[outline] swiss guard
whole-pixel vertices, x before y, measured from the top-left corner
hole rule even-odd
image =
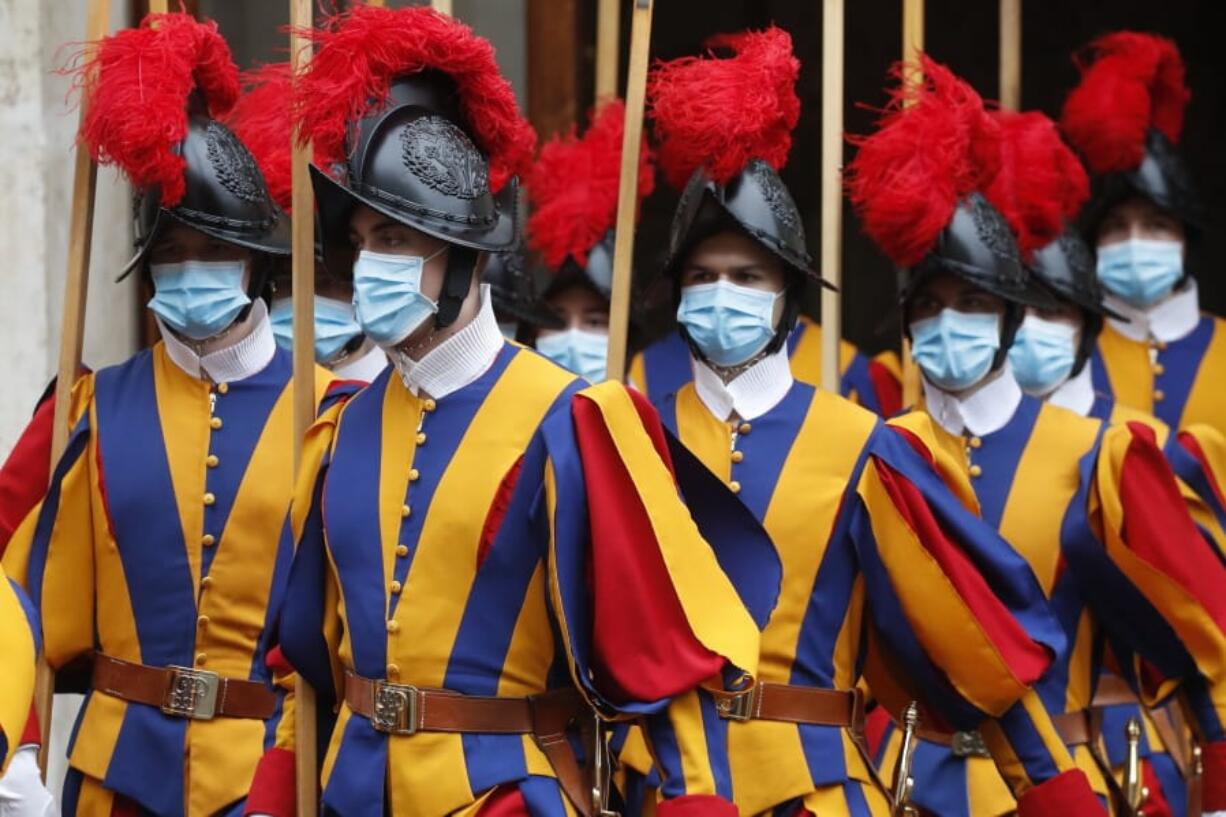
[[[265,179],[271,196],[285,214],[292,211],[292,158],[290,105],[292,97],[292,77],[290,64],[284,62],[268,64],[241,76],[246,89],[225,121],[253,155]],[[318,254],[315,265],[314,346],[316,361],[340,379],[365,383],[374,379],[388,364],[386,356],[362,331],[356,319],[351,282],[330,274]],[[281,348],[292,355],[292,284],[291,265],[288,257],[278,262],[271,277],[272,293],[269,316],[274,338]]]
[[[686,192],[695,160],[678,153],[704,143],[711,137],[702,130],[709,124],[704,118],[690,118],[708,105],[711,89],[679,87],[674,91],[665,83],[649,96],[650,115],[656,120],[660,163],[666,180],[676,190]],[[696,374],[693,338],[680,320],[676,329],[632,357],[628,379],[654,402],[658,402],[693,380]],[[870,359],[849,342],[840,341],[841,394],[882,415],[891,416],[901,407],[901,370],[896,356],[891,351]],[[775,120],[774,127],[789,135],[799,121],[800,102],[793,92],[775,93],[779,85],[794,86],[800,65],[792,59],[790,45],[773,38],[755,43],[743,56],[727,64],[731,74],[737,64],[761,59],[770,61],[784,72],[778,76],[758,76],[764,82],[762,95],[735,113],[743,118],[766,117]],[[787,297],[779,342],[786,347],[795,378],[815,386],[821,382],[821,326],[799,311],[806,280],[795,280],[796,290]],[[790,221],[773,215],[769,240],[787,242],[808,262],[802,219],[792,206]],[[711,192],[728,198],[730,204],[762,194],[754,187],[747,187],[743,195],[739,181]],[[700,57],[677,60],[676,65],[703,64]],[[760,124],[751,120],[742,125],[750,131]],[[787,160],[786,148],[777,163],[780,168]],[[695,203],[683,199],[682,209]],[[668,123],[662,136],[660,123]]]
[[[766,573],[744,604],[678,496],[667,440],[649,406],[617,383],[592,387],[531,350],[504,341],[480,275],[485,256],[516,244],[516,176],[530,161],[534,139],[487,42],[453,19],[429,9],[356,6],[311,33],[317,51],[298,87],[299,132],[319,149],[324,165],[312,168],[326,257],[351,254],[358,317],[366,333],[386,349],[395,367],[321,418],[305,440],[302,477],[291,518],[297,552],[282,613],[281,646],[287,659],[337,711],[321,773],[323,808],[341,815],[596,815],[604,808],[596,761],[604,756],[592,715],[672,720],[662,815],[737,815],[712,782],[680,766],[719,750],[707,743],[698,712],[726,687],[751,683],[759,652],[755,608],[767,606],[779,574],[768,547],[738,536],[736,554]],[[718,493],[702,492],[720,514],[731,504]]]
[[[33,698],[39,629],[33,609],[22,590],[9,580],[0,566],[0,661],[5,669],[0,675],[0,806],[17,814],[55,814],[54,803],[49,803],[34,810],[28,810],[29,800],[25,800],[26,809],[22,809],[24,789],[17,789],[9,774],[15,761],[28,766],[21,778],[32,775],[34,781],[38,781],[37,748],[22,746],[21,738],[30,712],[30,703]]]
[[[1186,512],[1180,490],[1147,425],[1111,427],[1024,395],[1008,363],[1008,351],[1018,334],[1047,330],[1034,317],[1054,314],[1057,305],[1028,273],[1010,225],[1024,222],[1017,205],[1033,175],[1070,172],[1068,162],[1054,170],[1037,161],[1019,162],[1010,138],[1033,137],[1010,116],[1003,122],[988,116],[975,92],[943,67],[926,58],[916,69],[917,85],[903,84],[876,133],[865,139],[849,169],[849,192],[868,233],[903,271],[902,304],[907,335],[923,377],[924,403],[894,422],[903,430],[937,440],[936,461],[966,502],[1002,533],[1033,571],[1059,622],[1067,646],[1056,652],[1054,667],[1035,684],[1036,697],[1003,721],[1039,717],[1046,723],[1032,732],[1062,741],[1099,796],[1117,795],[1098,761],[1098,726],[1087,710],[1102,670],[1104,642],[1113,648],[1125,677],[1150,703],[1170,696],[1179,685],[1206,721],[1207,741],[1219,741],[1211,699],[1225,691],[1226,611],[1218,601],[1226,572]],[[989,733],[931,721],[924,723],[911,769],[916,804],[933,815],[1002,815],[1025,811],[1023,783],[1048,768],[1021,757],[1001,765]],[[1029,254],[1059,238],[1065,212],[1055,203],[1037,212],[1027,211],[1022,250]],[[885,766],[890,769],[897,744],[887,753]]]
[[[617,211],[625,106],[619,99],[604,103],[592,116],[592,121],[581,139],[573,133],[553,139],[544,146],[527,179],[527,191],[535,209],[528,223],[529,246],[540,254],[552,276],[541,297],[563,322],[562,328],[544,328],[536,335],[536,351],[569,370],[595,383],[605,379],[608,344],[610,297],[612,285],[614,226]],[[653,156],[644,138],[640,153],[637,209],[654,188]]]
[[[73,388],[70,439],[44,500],[19,527],[5,554],[6,569],[25,586],[43,621],[46,658],[55,670],[88,660],[89,693],[74,732],[62,805],[65,814],[208,815],[241,811],[281,711],[281,694],[272,686],[265,660],[278,587],[284,583],[292,553],[279,534],[293,492],[291,374],[290,357],[276,348],[263,299],[269,268],[288,252],[287,225],[246,147],[218,120],[239,96],[238,73],[215,26],[181,14],[159,14],[96,44],[79,69],[91,102],[80,137],[98,161],[119,167],[139,191],[137,253],[124,272],[150,276],[160,342],[122,364],[82,376]],[[321,399],[329,378],[321,371],[316,390]]]
[[[1190,265],[1205,225],[1190,173],[1176,150],[1190,93],[1184,83],[1184,65],[1174,42],[1154,35],[1126,31],[1110,34],[1091,43],[1085,55],[1082,80],[1066,99],[1060,124],[1067,138],[1080,151],[1093,176],[1093,195],[1081,218],[1086,237],[1097,250],[1097,273],[1111,309],[1121,317],[1108,319],[1098,341],[1092,371],[1096,390],[1160,419],[1175,429],[1202,422],[1226,434],[1226,323],[1200,311],[1198,289]]]
[[[783,564],[783,589],[763,630],[758,683],[753,690],[704,702],[707,743],[727,748],[715,764],[690,763],[690,775],[709,780],[747,815],[885,815],[892,808],[863,743],[862,678],[896,714],[914,699],[932,722],[967,730],[982,726],[988,745],[1019,795],[1022,816],[1103,813],[1030,687],[1047,676],[1066,641],[1025,561],[952,495],[928,461],[924,443],[843,398],[794,379],[785,345],[804,280],[819,281],[803,244],[799,215],[777,172],[788,156],[797,102],[793,87],[798,68],[787,33],[772,28],[716,38],[710,46],[730,53],[660,64],[648,79],[662,161],[672,176],[690,178],[673,221],[667,270],[693,359],[695,379],[658,403],[664,423],[763,523]],[[676,752],[659,735],[652,730],[658,760],[668,763]],[[749,111],[757,114],[753,129],[744,126]]]

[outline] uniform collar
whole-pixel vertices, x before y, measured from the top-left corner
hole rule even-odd
[[[1179,340],[1191,333],[1197,326],[1201,318],[1197,282],[1190,278],[1185,285],[1163,300],[1144,310],[1132,306],[1110,295],[1105,298],[1106,305],[1128,319],[1124,321],[1108,318],[1111,327],[1127,338],[1140,342],[1154,340],[1164,342],[1171,342]]]
[[[440,400],[477,380],[495,361],[505,342],[494,313],[488,285],[481,285],[480,291],[481,307],[477,315],[464,327],[429,352],[419,361],[414,361],[405,353],[394,351],[388,354],[406,386],[415,396],[425,395]]]
[[[385,352],[379,347],[368,341],[359,348],[357,356],[351,355],[330,371],[341,380],[350,380],[370,383],[379,375],[388,364],[388,358]]]
[[[1091,367],[1094,361],[1088,360],[1077,375],[1059,386],[1051,393],[1047,400],[1052,405],[1067,409],[1083,416],[1089,416],[1095,400],[1095,394],[1092,380]]]
[[[793,384],[787,347],[785,345],[774,353],[765,357],[726,384],[708,365],[701,361],[694,361],[695,389],[700,400],[714,416],[721,420],[727,420],[735,413],[740,419],[751,420],[763,415],[784,399]]]
[[[1023,394],[1006,361],[1000,374],[989,382],[962,397],[943,391],[922,378],[925,400],[928,413],[947,431],[956,436],[964,435],[985,436],[1000,430],[1011,420],[1021,402]]]
[[[264,369],[272,359],[277,349],[264,301],[258,297],[253,303],[245,319],[235,329],[254,324],[254,328],[234,343],[201,356],[163,323],[159,318],[157,322],[167,355],[177,366],[193,378],[210,380],[215,383],[234,382],[249,378]]]

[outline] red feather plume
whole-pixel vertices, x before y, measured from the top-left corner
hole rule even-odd
[[[246,89],[225,121],[253,155],[261,171],[272,197],[285,212],[290,213],[292,202],[292,143],[290,113],[293,77],[289,62],[268,64],[241,74],[242,84]]]
[[[345,140],[349,125],[386,103],[393,79],[432,68],[447,74],[456,82],[463,112],[476,143],[490,158],[490,188],[497,193],[512,177],[523,173],[530,163],[536,141],[535,132],[519,112],[512,87],[499,71],[492,45],[460,22],[426,7],[389,8],[358,5],[323,22],[319,27],[301,32],[313,41],[317,49],[300,84],[293,112],[303,138],[314,142],[316,153],[325,168],[345,159]]]
[[[1070,141],[1082,154],[1095,174],[1136,169],[1143,159],[1146,133],[1150,127],[1156,128],[1177,145],[1181,134],[1185,109],[1191,95],[1185,84],[1185,68],[1176,44],[1171,39],[1144,33],[1122,31],[1100,37],[1089,45],[1090,61],[1077,60],[1082,72],[1081,82],[1066,98],[1060,125]]]
[[[669,184],[682,190],[695,170],[702,167],[713,181],[722,184],[737,176],[752,159],[762,159],[777,170],[786,164],[801,106],[794,89],[801,65],[793,53],[791,36],[777,26],[765,30],[718,36],[707,41],[708,49],[730,49],[733,56],[721,58],[712,52],[703,57],[687,57],[654,65],[648,79],[648,101],[658,143],[659,163]]]
[[[556,136],[545,145],[527,179],[527,191],[536,210],[528,221],[529,246],[541,253],[549,269],[557,271],[568,256],[581,266],[586,265],[589,252],[615,224],[618,201],[625,109],[623,101],[616,100],[604,104],[593,116],[590,126],[582,138],[577,137],[574,128],[566,137]],[[640,150],[638,196],[639,203],[654,190],[654,173],[650,148],[644,138]]]
[[[982,101],[970,85],[927,56],[922,56],[920,65],[896,65],[891,72],[898,84],[892,89],[877,132],[850,140],[860,148],[845,173],[848,194],[867,233],[899,267],[915,266],[932,249],[941,231],[948,225],[960,201],[970,193],[984,188],[999,171],[999,127],[986,113]]]
[[[1009,222],[1018,240],[1019,247],[1025,257],[1049,244],[1059,236],[1067,223],[1073,219],[1089,196],[1089,181],[1085,169],[1070,147],[1064,142],[1055,123],[1045,115],[1037,111],[1022,113],[999,111],[993,115],[1001,127],[1001,169],[984,193]]]
[[[239,94],[238,72],[227,45],[212,21],[197,21],[185,12],[147,15],[138,28],[127,29],[86,46],[86,58],[77,60],[73,71],[78,85],[84,88],[90,102],[78,137],[98,163],[117,166],[137,189],[159,186],[162,206],[175,206],[185,194],[185,160],[173,150],[186,137],[188,126],[188,104],[191,93],[199,89],[211,115],[222,116],[235,102]]]

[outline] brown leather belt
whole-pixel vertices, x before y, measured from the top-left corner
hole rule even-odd
[[[160,668],[129,662],[98,653],[95,657],[91,683],[95,690],[127,701],[158,707],[165,714],[188,719],[209,720],[218,717],[245,718],[264,720],[272,716],[276,709],[276,694],[260,682],[224,678],[214,672],[179,666]]]
[[[345,680],[345,702],[353,712],[368,719],[376,730],[392,735],[410,735],[420,732],[507,734],[531,734],[554,770],[560,786],[582,815],[592,815],[591,787],[568,739],[570,727],[585,728],[593,716],[580,695],[573,687],[521,698],[472,696],[441,689],[425,689],[414,686],[364,678],[347,670]]]
[[[920,728],[916,732],[917,737],[925,741],[950,748],[956,757],[991,757],[990,753],[981,735],[977,731],[951,733]],[[1058,714],[1050,717],[1062,741],[1069,746],[1085,745],[1091,743],[1093,733],[1088,713],[1083,711]]]
[[[1099,679],[1091,705],[1095,707],[1105,707],[1132,704],[1138,704],[1138,697],[1128,685],[1127,683],[1117,676],[1104,674]]]
[[[843,727],[858,732],[863,730],[865,712],[863,694],[858,690],[844,691],[775,683],[759,683],[749,690],[741,693],[711,692],[715,698],[717,711],[722,718],[739,721],[766,720],[804,724]]]

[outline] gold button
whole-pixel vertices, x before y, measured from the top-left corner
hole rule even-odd
[[[744,453],[739,450],[734,450],[731,454],[731,459],[733,463],[739,463],[743,461],[744,457]]]
[[[750,423],[746,422],[742,422],[737,429],[740,434],[747,434],[751,432],[752,427]]]
[[[212,586],[213,581],[211,577],[206,575],[201,578],[201,588],[208,588]]]
[[[386,674],[389,679],[395,679],[399,677],[400,669],[396,663],[388,663],[386,670]]]
[[[423,432],[418,432],[415,439],[417,444],[421,445],[425,443],[427,439],[427,435]]]
[[[224,395],[228,393],[229,387],[228,383],[218,383],[216,389],[219,393]]]
[[[1153,365],[1153,371],[1155,375],[1161,375],[1165,373],[1165,368],[1163,364],[1156,362]]]
[[[1163,390],[1159,389],[1154,391],[1153,398],[1155,402],[1160,402],[1164,400],[1165,394]]]
[[[431,398],[427,398],[423,403],[423,407],[424,411],[429,412],[433,412],[436,408],[436,401]]]
[[[407,504],[402,506],[401,512],[402,518],[406,518],[410,516],[411,512],[411,508]]]
[[[217,416],[213,416],[210,420],[210,424],[211,428],[216,430],[221,428],[223,424],[222,418]]]
[[[196,665],[202,666],[206,664],[207,660],[207,654],[202,652],[195,655],[195,661]]]
[[[395,634],[398,632],[399,628],[398,622],[394,620],[388,620],[386,624],[387,632],[391,634]]]
[[[968,442],[971,448],[977,449],[982,446],[982,439],[977,436],[973,436],[969,438]]]
[[[731,481],[729,484],[729,489],[734,493],[739,493],[741,489],[741,484],[737,481]]]
[[[411,468],[409,472],[409,481],[416,481],[420,478],[420,474],[419,470],[415,468]]]
[[[215,455],[211,454],[206,457],[206,465],[211,468],[216,468],[219,464],[219,458]]]
[[[392,594],[398,594],[402,591],[402,586],[401,582],[393,580],[390,585],[390,590]]]
[[[205,534],[202,538],[202,544],[207,547],[215,544],[216,540],[213,534]]]
[[[197,625],[202,628],[206,627],[209,623],[209,616],[205,615],[198,616]]]
[[[215,504],[216,498],[214,494],[210,492],[206,492],[203,497],[203,504],[206,506],[211,506]]]
[[[399,557],[403,557],[407,556],[408,552],[408,547],[403,544],[398,544],[396,548],[396,555]]]
[[[981,467],[977,464],[972,464],[969,469],[969,474],[973,477],[977,477],[981,476],[983,471]]]

